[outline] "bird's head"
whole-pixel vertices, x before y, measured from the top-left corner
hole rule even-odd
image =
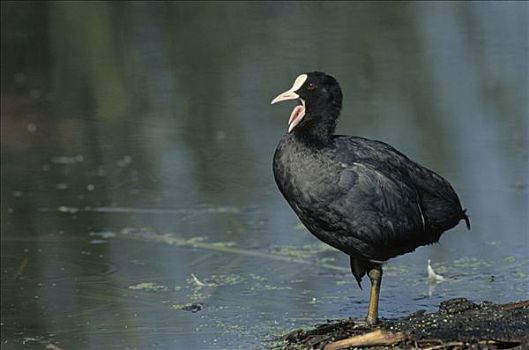
[[[311,72],[299,75],[295,80],[293,86],[288,90],[282,93],[272,100],[272,104],[283,101],[292,100],[297,100],[298,104],[293,110],[288,121],[288,133],[292,132],[297,126],[305,124],[313,124],[330,123],[334,132],[334,127],[342,105],[342,93],[339,85],[335,78],[322,72]]]

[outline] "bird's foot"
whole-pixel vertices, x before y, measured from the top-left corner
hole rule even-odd
[[[356,329],[365,330],[369,330],[373,328],[373,327],[377,325],[377,323],[371,323],[366,320],[368,319],[355,319],[353,328]]]

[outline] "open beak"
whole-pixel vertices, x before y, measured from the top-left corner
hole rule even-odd
[[[307,78],[307,74],[302,74],[296,78],[292,88],[282,93],[276,97],[271,101],[271,104],[274,104],[278,102],[292,100],[298,100],[298,104],[293,110],[290,116],[288,123],[289,128],[288,129],[289,133],[300,123],[305,114],[305,102],[296,92],[303,84]]]
[[[283,101],[294,100],[299,98],[299,95],[290,89],[290,90],[284,92],[279,95],[272,100],[271,104],[274,104]]]

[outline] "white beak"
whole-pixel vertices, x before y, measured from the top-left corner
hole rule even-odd
[[[282,93],[276,97],[272,100],[271,104],[274,104],[278,102],[290,100],[294,100],[299,98],[299,95],[293,91],[291,90],[289,90]]]
[[[307,74],[302,74],[298,76],[294,82],[293,86],[288,90],[282,93],[272,100],[271,104],[275,104],[275,103],[283,101],[296,99],[300,97],[299,96],[295,91],[297,91],[303,84],[306,80],[307,78]]]
[[[290,116],[288,123],[289,127],[288,130],[289,134],[301,121],[305,114],[305,102],[295,91],[299,90],[306,80],[308,75],[302,74],[297,77],[292,87],[288,90],[282,93],[272,100],[271,104],[274,104],[278,102],[290,100],[294,100],[299,99],[300,104],[295,107]]]

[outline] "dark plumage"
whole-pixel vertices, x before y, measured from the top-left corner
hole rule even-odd
[[[359,137],[333,135],[342,104],[342,94],[338,82],[332,77],[318,71],[300,75],[294,84],[293,88],[278,96],[273,103],[285,100],[299,100],[289,122],[289,131],[281,140],[276,150],[273,161],[273,170],[277,186],[305,226],[319,239],[349,255],[351,260],[351,270],[359,284],[362,278],[370,269],[391,258],[412,251],[419,246],[437,242],[443,232],[455,226],[463,219],[469,224],[468,218],[461,206],[458,196],[448,182],[436,173],[416,163],[386,143]]]

